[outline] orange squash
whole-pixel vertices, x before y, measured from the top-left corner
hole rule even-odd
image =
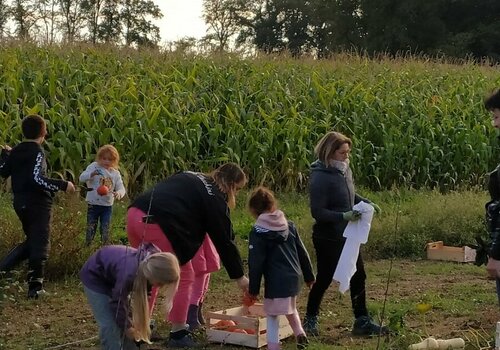
[[[230,320],[220,320],[213,325],[212,328],[220,330],[226,330],[231,331],[231,329],[235,329],[236,328],[236,324],[234,321]]]
[[[237,333],[248,334],[246,330],[238,328],[233,328],[235,329],[231,330],[231,332]]]

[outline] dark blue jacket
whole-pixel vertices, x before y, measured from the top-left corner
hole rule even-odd
[[[250,232],[249,241],[249,254],[248,258],[249,272],[249,293],[253,295],[259,294],[262,277],[264,277],[264,298],[284,298],[298,295],[300,288],[300,280],[303,278],[306,283],[314,281],[314,276],[309,256],[293,223],[289,221],[287,230],[283,231],[272,231],[255,225]]]
[[[311,168],[310,185],[310,207],[312,216],[315,220],[313,227],[313,236],[315,237],[343,241],[343,233],[348,223],[343,217],[343,213],[352,210],[353,206],[361,201],[370,202],[366,199],[356,194],[351,170],[348,166],[345,174],[335,167],[328,167],[318,160],[312,164]]]

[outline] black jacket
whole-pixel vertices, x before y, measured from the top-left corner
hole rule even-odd
[[[48,202],[52,202],[52,198],[55,193],[60,190],[65,191],[69,182],[58,179],[51,179],[46,176],[47,166],[45,156],[42,147],[37,142],[27,141],[19,144],[12,149],[10,153],[3,149],[0,158],[0,176],[6,178],[10,176],[14,198],[22,197],[31,202],[39,201]]]
[[[211,179],[203,174],[191,172],[181,172],[174,175],[158,183],[150,190],[142,194],[134,200],[131,206],[139,209],[153,216],[153,220],[159,225],[170,242],[181,265],[192,259],[202,244],[206,233],[209,235],[228,273],[229,277],[233,279],[242,277],[244,273],[240,254],[234,242],[234,235],[230,218],[230,214],[225,195]]]
[[[322,162],[316,161],[311,165],[310,188],[310,205],[312,217],[316,220],[313,226],[313,236],[320,238],[324,238],[343,241],[343,233],[348,223],[343,217],[343,213],[352,210],[353,206],[361,201],[369,202],[368,200],[356,194],[351,170],[348,166],[344,174],[337,168],[325,166]]]
[[[302,275],[305,282],[310,282],[314,281],[314,276],[309,256],[293,223],[288,221],[288,230],[282,231],[272,231],[261,227],[255,226],[251,230],[249,238],[249,254],[248,258],[249,270],[249,293],[258,296],[262,277],[264,277],[264,294],[265,298],[284,298],[298,295],[300,288],[300,282]]]

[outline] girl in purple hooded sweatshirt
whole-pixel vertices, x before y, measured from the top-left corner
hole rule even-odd
[[[307,348],[308,341],[300,320],[296,306],[296,297],[300,290],[300,281],[302,277],[309,288],[315,281],[309,256],[293,223],[287,220],[283,212],[277,208],[277,203],[273,194],[270,190],[264,187],[258,187],[251,194],[248,205],[250,212],[257,219],[249,235],[249,253],[248,257],[249,273],[249,293],[250,299],[256,300],[260,292],[261,280],[264,276],[264,310],[267,317],[267,341],[269,350],[280,350],[279,335],[279,315],[285,315],[296,337],[298,350]]]
[[[148,243],[136,249],[131,247],[119,245],[111,245],[101,248],[86,261],[79,274],[84,286],[84,290],[99,328],[101,350],[138,350],[137,342],[144,342],[149,343],[150,329],[150,312],[148,304],[148,292],[152,286],[163,287],[165,291],[165,305],[168,311],[177,288],[180,274],[180,268],[177,258],[171,253],[161,252],[154,244]]]

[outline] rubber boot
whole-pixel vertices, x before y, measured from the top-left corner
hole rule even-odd
[[[28,246],[26,242],[24,242],[12,248],[1,262],[0,260],[0,271],[5,272],[9,272],[24,260],[28,259],[29,253]]]
[[[200,301],[198,308],[198,321],[201,325],[205,325],[206,323],[206,322],[203,315],[202,310],[203,303],[201,302]]]
[[[189,306],[186,323],[189,325],[189,331],[194,331],[200,328],[201,324],[198,320],[198,316],[199,306],[194,304],[190,304]]]

